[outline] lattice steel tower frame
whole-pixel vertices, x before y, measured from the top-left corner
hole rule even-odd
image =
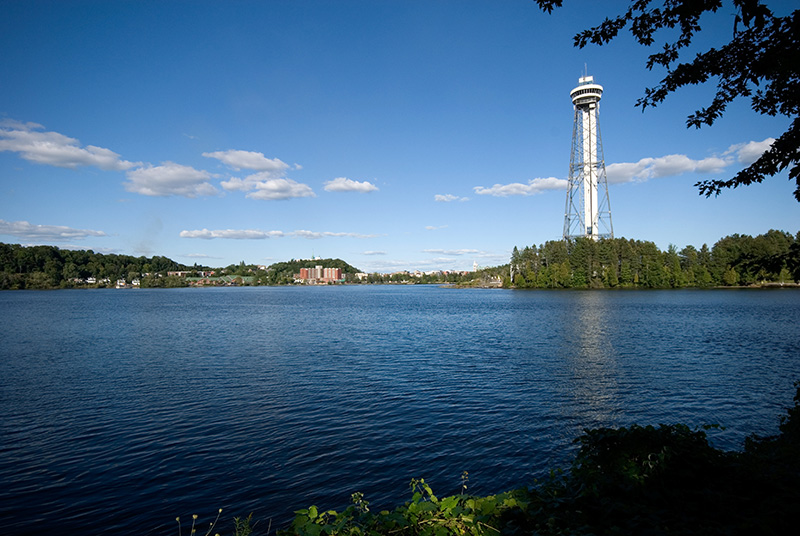
[[[588,75],[579,78],[579,85],[570,92],[574,107],[574,119],[568,189],[566,203],[563,235],[566,240],[577,237],[587,237],[597,240],[601,238],[613,238],[613,232],[606,174],[598,121],[599,105],[603,90],[602,86],[594,83],[593,77]]]

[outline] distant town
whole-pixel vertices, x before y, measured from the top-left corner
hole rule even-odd
[[[381,283],[413,283],[462,282],[473,279],[476,271],[400,271],[389,273],[346,272],[342,267],[318,265],[300,268],[298,272],[293,274],[290,282],[284,279],[278,284],[311,285],[323,285]],[[246,269],[248,274],[226,275],[219,275],[214,270],[206,272],[184,271],[168,272],[168,276],[184,278],[189,286],[201,287],[206,286],[234,286],[263,284],[261,273],[269,274],[273,270],[272,266],[257,265]],[[499,276],[496,281],[498,287],[501,283]]]

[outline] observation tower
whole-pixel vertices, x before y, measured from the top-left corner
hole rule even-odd
[[[601,238],[613,238],[613,232],[605,167],[598,123],[599,105],[603,90],[601,85],[594,83],[593,76],[580,77],[578,85],[570,93],[574,108],[574,119],[568,189],[566,203],[563,235],[565,240],[577,237],[587,237],[597,240]]]

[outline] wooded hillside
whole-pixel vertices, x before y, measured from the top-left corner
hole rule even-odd
[[[8,244],[0,243],[0,290],[13,289],[39,289],[62,288],[78,285],[78,281],[84,281],[91,276],[99,281],[107,280],[114,282],[119,279],[131,280],[140,278],[145,274],[165,274],[169,271],[188,270],[193,268],[175,262],[167,257],[157,256],[150,258],[124,255],[95,253],[91,250],[76,250],[60,249],[54,246],[33,246],[27,247],[16,244]]]

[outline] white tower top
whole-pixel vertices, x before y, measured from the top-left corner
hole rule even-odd
[[[579,78],[579,85],[570,92],[573,104],[577,106],[597,104],[601,98],[603,90],[602,86],[594,83],[592,76],[586,76]]]

